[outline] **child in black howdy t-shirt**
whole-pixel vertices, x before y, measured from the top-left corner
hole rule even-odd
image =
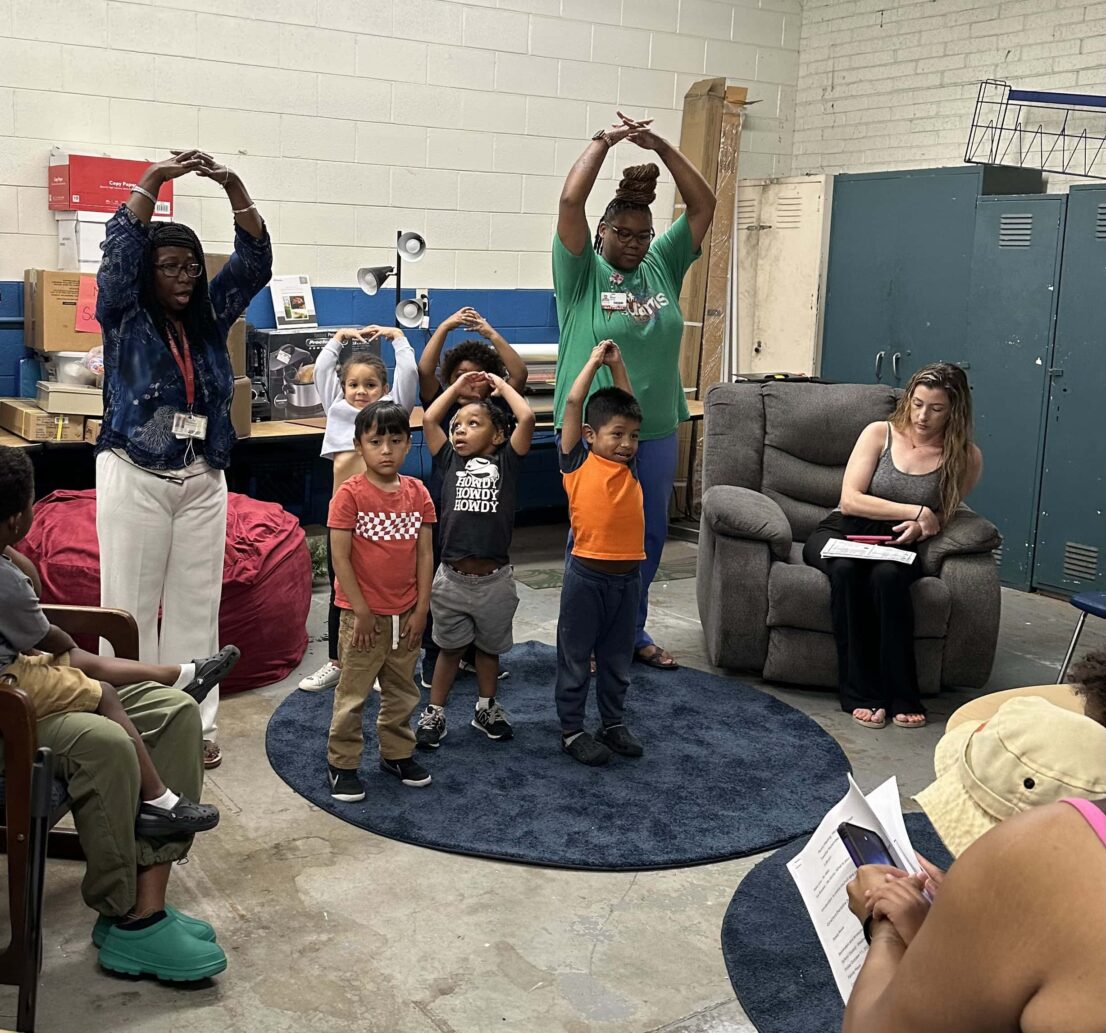
[[[509,554],[514,519],[517,476],[522,457],[529,451],[535,416],[521,395],[498,375],[477,371],[464,374],[443,391],[424,414],[423,435],[443,484],[439,517],[442,559],[434,578],[431,596],[434,641],[440,650],[432,678],[430,701],[419,721],[416,737],[418,746],[436,748],[446,733],[444,707],[466,647],[474,643],[479,698],[471,725],[495,740],[508,739],[513,734],[505,712],[495,699],[500,655],[512,647],[512,624],[518,601]],[[475,387],[486,382],[509,404],[516,423],[512,431],[507,415],[489,399],[470,402],[456,412],[446,434],[441,423],[459,396],[473,396]]]

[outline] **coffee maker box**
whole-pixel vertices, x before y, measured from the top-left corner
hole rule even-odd
[[[249,353],[250,375],[255,384],[264,383],[267,392],[271,420],[290,420],[321,416],[324,412],[314,381],[314,365],[321,351],[339,328],[324,327],[308,329],[271,329],[251,330],[249,334]],[[341,354],[344,358],[354,348],[380,356],[379,343],[354,342],[344,346]]]

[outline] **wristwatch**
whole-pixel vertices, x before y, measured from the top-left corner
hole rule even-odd
[[[591,138],[594,141],[603,141],[609,149],[612,145],[612,144],[608,136],[608,132],[605,128],[597,131]]]

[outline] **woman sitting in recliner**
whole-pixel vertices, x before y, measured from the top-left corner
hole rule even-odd
[[[838,682],[842,708],[864,727],[883,728],[889,711],[897,727],[920,728],[927,722],[917,686],[914,652],[914,617],[910,586],[921,576],[920,564],[845,558],[822,558],[821,553],[828,539],[852,536],[889,536],[888,545],[908,548],[936,534],[980,479],[983,455],[972,440],[972,407],[968,381],[961,367],[939,362],[916,371],[890,420],[871,423],[861,433],[846,466],[839,506],[825,518],[803,546],[804,561],[828,574],[831,584],[831,611],[838,658]]]

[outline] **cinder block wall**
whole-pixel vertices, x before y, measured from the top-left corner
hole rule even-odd
[[[999,3],[976,0],[804,0],[793,158],[793,172],[851,172],[961,164],[980,79],[1003,78],[1017,88],[1106,94],[1106,3],[1101,0],[1011,0]],[[1070,180],[1050,175],[1050,190],[1063,189]]]
[[[422,230],[431,248],[410,286],[485,288],[549,287],[549,237],[562,178],[592,132],[610,123],[616,107],[655,117],[662,132],[677,140],[683,94],[696,79],[717,74],[750,87],[753,107],[740,158],[744,175],[786,174],[790,167],[801,10],[800,0],[471,0],[171,0],[163,5],[102,0],[0,0],[0,280],[19,278],[24,267],[56,265],[56,230],[46,206],[46,163],[51,145],[138,158],[198,144],[226,159],[242,174],[272,228],[279,272],[307,272],[318,285],[351,285],[358,266],[387,261],[396,228]],[[178,218],[195,226],[210,248],[227,248],[231,224],[226,201],[212,184],[190,178],[178,182]],[[607,164],[594,196],[596,212],[610,198],[617,169],[644,158],[644,152],[624,144]],[[667,182],[655,206],[663,228],[671,211],[672,187]]]

